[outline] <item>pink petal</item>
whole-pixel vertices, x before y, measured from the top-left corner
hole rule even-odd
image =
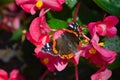
[[[98,44],[99,40],[99,36],[96,34],[95,33],[92,37],[91,42],[94,43]]]
[[[94,48],[100,53],[102,59],[108,63],[109,64],[110,64],[115,61],[116,57],[116,52],[109,50],[103,48],[99,46],[95,43],[92,43]]]
[[[0,69],[0,80],[8,80],[8,76],[7,72],[2,69]]]
[[[40,29],[40,25],[41,19],[42,18],[38,17],[34,19],[31,24],[29,30],[30,34],[34,41],[38,42],[39,39],[41,35],[40,33],[41,33]]]
[[[119,19],[115,16],[109,16],[105,18],[103,22],[107,24],[109,28],[115,26],[119,21]]]
[[[55,57],[47,53],[45,53],[39,52],[36,56],[40,58],[41,62],[46,66],[49,71],[53,72],[55,69],[55,67],[53,63],[55,59]],[[47,58],[48,59],[48,63],[46,65],[43,60]]]
[[[12,3],[10,3],[6,6],[12,11],[15,11],[17,9],[16,4]]]
[[[31,24],[29,30],[30,34],[34,41],[38,42],[39,39],[41,35],[41,29],[40,31],[41,28],[40,27],[41,23],[40,25],[41,19],[41,17],[38,17],[34,19]]]
[[[49,35],[45,34],[47,35],[42,35],[39,40],[37,44],[37,47],[35,49],[35,53],[36,53],[40,52],[42,47],[47,43],[50,41]]]
[[[19,17],[15,17],[13,21],[13,25],[14,29],[18,29],[20,26],[20,21]]]
[[[113,28],[109,28],[108,27],[107,32],[108,37],[113,38],[115,35],[116,37],[117,32],[117,28],[115,27],[111,27]]]
[[[43,0],[44,4],[43,7],[49,8],[54,11],[58,11],[62,10],[62,6],[61,3],[63,2],[56,0],[48,0],[50,1],[46,0]]]
[[[25,80],[24,77],[20,75],[18,70],[15,69],[11,71],[13,72],[10,73],[10,76],[9,80]]]
[[[92,37],[95,33],[96,35],[96,30],[95,25],[96,27],[96,22],[91,22],[88,24],[88,28],[90,32],[90,33]]]
[[[54,63],[55,68],[59,71],[60,71],[64,70],[68,63],[66,59],[61,59],[60,57],[56,57]]]
[[[58,30],[54,33],[53,38],[55,40],[61,37],[62,34],[64,34],[64,30]]]
[[[57,1],[61,4],[65,3],[66,0],[59,0]]]
[[[20,5],[24,11],[32,14],[35,14],[36,11],[34,9],[34,4],[24,4]]]
[[[81,49],[79,52],[75,53],[74,57],[70,60],[75,64],[79,64],[79,59],[82,54],[83,51]]]
[[[106,28],[107,28],[106,24],[101,23],[97,25],[96,24],[97,33],[101,36],[106,36],[107,32]]]
[[[104,61],[99,53],[98,53],[94,54],[94,55],[90,57],[90,59],[89,63],[92,63],[97,65],[100,66],[106,65],[106,62]]]
[[[110,70],[106,69],[105,70],[97,72],[91,76],[91,80],[99,80],[99,79],[103,80],[107,80],[111,77],[112,73]]]
[[[30,3],[28,4],[33,4],[37,1],[35,0],[16,0],[17,5],[27,4]]]
[[[37,42],[33,40],[29,32],[26,33],[27,40],[28,40],[33,44],[37,46]]]

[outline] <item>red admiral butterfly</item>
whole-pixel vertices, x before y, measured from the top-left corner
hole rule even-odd
[[[51,55],[55,56],[59,56],[64,59],[68,59],[72,58],[77,51],[78,51],[77,47],[79,44],[80,40],[79,35],[80,37],[79,29],[79,25],[78,24],[74,22],[75,23],[73,23],[69,25],[68,26],[67,30],[66,28],[64,34],[61,34],[61,37],[55,40],[53,40],[46,44],[45,45],[42,49],[42,52],[51,54]]]

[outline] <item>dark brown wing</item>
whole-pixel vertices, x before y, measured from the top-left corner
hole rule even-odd
[[[67,32],[65,32],[63,36],[62,34],[61,38],[58,38],[56,41],[56,50],[57,50],[59,55],[66,55],[72,53],[76,53],[78,51],[77,48],[77,47],[79,43],[79,38],[74,34]]]

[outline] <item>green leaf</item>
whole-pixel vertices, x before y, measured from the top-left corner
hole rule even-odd
[[[120,17],[120,0],[93,0],[96,4],[104,10],[111,14],[115,15]]]
[[[76,5],[77,1],[78,0],[66,0],[66,2],[65,2],[68,7],[71,8],[72,8]]]
[[[53,19],[48,20],[48,22],[49,26],[53,29],[57,29],[66,28],[67,26],[67,22],[57,19],[51,18]]]
[[[0,0],[0,5],[7,4],[15,1],[13,0]]]
[[[106,37],[103,39],[105,46],[104,47],[108,49],[113,50],[119,53],[120,53],[120,38],[117,36],[113,37],[115,38],[110,38]]]
[[[85,34],[86,35],[89,33],[88,28],[82,28],[82,30]]]
[[[14,32],[13,33],[13,34],[10,40],[15,40],[15,41],[20,39],[22,35],[22,27],[21,27]]]

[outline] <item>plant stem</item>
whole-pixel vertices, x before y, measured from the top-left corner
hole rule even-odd
[[[79,1],[75,9],[74,17],[73,18],[73,22],[76,22],[76,20],[78,13],[80,5],[80,1]]]
[[[39,80],[44,80],[46,76],[46,75],[50,72],[46,69],[42,76],[41,76]]]
[[[78,76],[79,78],[78,73],[78,65],[75,65],[75,77],[76,79],[74,80],[79,80],[79,79]]]

